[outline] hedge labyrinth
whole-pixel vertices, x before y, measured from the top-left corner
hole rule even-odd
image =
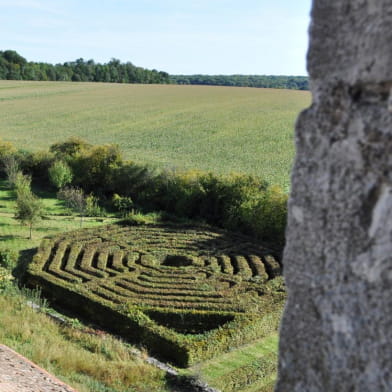
[[[202,227],[161,225],[134,226],[115,224],[107,226],[70,232],[43,241],[28,271],[30,283],[42,286],[45,291],[54,291],[58,288],[84,296],[111,309],[138,309],[158,324],[183,334],[200,334],[233,320],[235,315],[251,311],[255,300],[265,294],[265,284],[280,275],[280,265],[270,251],[250,241],[247,237],[223,231],[206,229]],[[63,292],[57,294],[57,299],[63,296]]]

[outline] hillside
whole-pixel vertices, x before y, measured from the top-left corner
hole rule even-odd
[[[0,117],[0,136],[23,149],[46,150],[50,144],[77,135],[94,144],[117,143],[128,159],[168,168],[209,170],[220,173],[240,172],[262,176],[272,183],[276,183],[288,189],[290,168],[294,152],[293,137],[294,122],[299,112],[310,103],[310,94],[306,91],[242,88],[230,87],[119,84],[48,82],[0,81],[0,111],[5,114]]]
[[[15,80],[53,81],[94,82],[131,83],[158,84],[180,84],[255,87],[268,88],[282,88],[300,90],[309,90],[309,81],[307,76],[263,75],[199,75],[170,75],[165,71],[150,70],[136,66],[129,62],[123,63],[117,59],[113,58],[107,63],[97,63],[91,59],[86,61],[82,58],[53,65],[48,63],[28,61],[15,51],[11,50],[0,51],[0,79]]]

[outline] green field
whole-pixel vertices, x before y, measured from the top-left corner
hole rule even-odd
[[[289,188],[289,173],[294,153],[293,138],[294,123],[298,112],[310,104],[310,93],[301,91],[202,86],[150,85],[134,85],[87,83],[0,81],[0,138],[11,142],[18,148],[28,150],[47,150],[50,145],[76,135],[94,144],[115,143],[119,145],[126,158],[142,164],[151,164],[163,168],[198,169],[221,173],[240,172],[262,176],[270,182]],[[123,363],[118,365],[123,375],[101,375],[106,363],[96,369],[88,368],[98,359],[86,357],[82,367],[80,361],[70,361],[69,350],[80,359],[100,342],[80,343],[73,330],[58,330],[41,317],[39,321],[32,312],[21,305],[27,299],[22,295],[4,292],[3,300],[0,304],[0,328],[3,332],[0,339],[65,379],[81,391],[123,392],[127,386],[137,385],[135,390],[144,391],[149,384],[151,391],[167,391],[162,373],[144,367],[138,361],[129,363],[137,369],[130,373]],[[188,369],[188,374],[195,374],[224,390],[224,383],[231,379],[228,391],[257,392],[271,391],[276,372],[276,327],[281,309],[277,306],[269,323],[274,329],[256,339],[252,346],[232,346],[233,350]],[[46,217],[33,229],[33,240],[28,240],[28,228],[19,224],[14,218],[15,195],[9,190],[5,181],[0,180],[0,250],[9,249],[20,253],[19,266],[14,272],[18,275],[24,268],[25,261],[30,260],[44,236],[58,237],[62,233],[79,228],[79,218],[71,216],[54,194],[35,189],[39,197],[43,199]],[[40,347],[44,340],[57,347],[65,336],[74,348],[66,349],[64,355],[56,351],[46,360]],[[116,219],[110,216],[103,218],[86,218],[83,225],[91,231],[98,225],[114,223]],[[119,386],[115,381],[133,373],[137,381],[128,381]],[[235,264],[240,273],[243,257],[235,258]],[[30,316],[30,328],[19,321]],[[144,371],[146,385],[137,384]],[[51,361],[60,366],[50,368]],[[0,271],[0,292],[3,278]],[[106,355],[99,352],[102,361]]]
[[[199,169],[221,173],[240,172],[262,176],[272,183],[276,183],[288,190],[289,184],[289,173],[294,153],[293,138],[294,123],[298,112],[310,104],[310,93],[305,91],[203,86],[151,85],[131,85],[92,83],[0,81],[0,137],[15,144],[19,148],[31,150],[46,149],[52,144],[75,135],[79,136],[94,144],[118,143],[126,157],[139,163],[150,163],[164,168]]]

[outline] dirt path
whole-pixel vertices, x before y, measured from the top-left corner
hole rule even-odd
[[[43,369],[34,364],[30,361],[6,346],[0,344],[0,392],[78,392],[65,384]]]

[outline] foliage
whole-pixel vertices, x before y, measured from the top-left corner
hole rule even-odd
[[[171,75],[170,80],[177,84],[196,85],[234,86],[240,87],[278,88],[304,90],[309,90],[309,80],[307,76],[284,76],[262,75]]]
[[[22,171],[36,180],[40,182],[48,184],[49,183],[48,172],[49,168],[53,165],[54,161],[54,157],[52,153],[48,151],[37,151],[33,152],[25,150],[19,150],[14,154],[17,160]]]
[[[7,116],[0,116],[0,127],[3,139],[14,143],[17,148],[28,148],[32,151],[48,149],[49,145],[76,135],[83,138],[89,143],[99,144],[118,143],[124,154],[124,158],[142,166],[156,167],[160,170],[171,169],[212,171],[218,174],[228,174],[236,172],[262,177],[272,184],[278,184],[287,192],[289,188],[289,176],[294,154],[294,125],[297,114],[310,103],[310,94],[306,91],[267,89],[230,88],[209,86],[141,85],[46,82],[13,82],[0,80],[0,99],[7,112]],[[34,174],[21,165],[25,173]]]
[[[24,152],[24,157],[18,159],[22,161],[33,155],[34,166],[44,168],[54,156],[61,157],[62,161],[54,161],[49,172],[51,177],[58,174],[59,179],[69,181],[69,166],[75,175],[70,186],[58,193],[59,199],[64,200],[67,206],[81,217],[81,225],[84,216],[103,216],[100,199],[111,200],[113,206],[125,217],[135,208],[151,211],[163,211],[181,218],[201,220],[228,229],[234,229],[253,236],[280,248],[284,245],[284,233],[287,211],[287,194],[278,186],[268,184],[265,180],[255,176],[236,173],[228,175],[222,175],[195,170],[182,171],[174,170],[159,170],[124,160],[118,145],[92,146],[80,139],[72,138],[64,142],[58,142],[50,148],[49,156],[44,152],[32,153]],[[30,187],[31,179],[18,172],[15,181],[19,182],[18,187]],[[39,176],[42,169],[33,169]]]
[[[122,217],[124,217],[133,209],[134,205],[133,201],[132,201],[131,197],[123,197],[115,193],[112,198],[112,202],[115,208],[121,213]]]
[[[37,62],[29,62],[15,51],[10,50],[0,51],[0,79],[16,80],[59,81],[70,81],[81,82],[79,81],[122,83],[170,83],[169,75],[165,72],[137,67],[130,62],[122,63],[118,59],[113,59],[108,63],[103,64],[97,63],[92,60],[85,61],[82,57],[76,60],[76,61],[53,65],[52,64]]]
[[[3,162],[4,170],[8,183],[11,188],[15,188],[17,180],[18,174],[20,172],[20,168],[19,163],[15,155],[13,154],[9,154],[3,158]]]
[[[71,187],[66,187],[57,192],[57,197],[61,200],[63,200],[68,208],[80,215],[80,227],[82,224],[83,218],[86,214],[86,210],[87,206],[86,196],[83,190],[79,188]]]
[[[280,306],[284,298],[283,293],[265,289],[269,280],[274,280],[281,268],[270,251],[252,242],[249,238],[222,231],[215,232],[199,226],[160,225],[142,226],[128,226],[123,223],[63,234],[43,241],[27,272],[29,284],[37,284],[64,304],[75,309],[125,337],[144,344],[162,357],[183,366],[212,357],[269,333],[277,328],[270,317]],[[254,276],[259,276],[259,281],[251,280]]]
[[[24,196],[29,197],[31,193],[31,180],[32,182],[31,176],[26,175],[21,172],[23,171],[18,171],[15,175],[14,185],[13,187],[16,193],[17,198],[18,197],[22,197]]]
[[[104,211],[102,209],[99,205],[99,199],[95,196],[92,193],[85,198],[86,210],[86,216],[93,217],[99,217],[104,215]]]
[[[74,174],[74,184],[81,187],[88,192],[97,192],[108,193],[112,191],[113,176],[113,171],[117,169],[122,163],[122,156],[118,146],[113,144],[108,145],[93,146],[78,153],[74,158],[69,160],[70,165]]]
[[[33,225],[37,223],[41,219],[43,215],[43,205],[40,199],[32,193],[30,188],[27,184],[27,180],[23,180],[20,184],[17,183],[16,191],[17,195],[16,205],[15,210],[16,210],[15,219],[20,220],[23,224],[27,224],[30,230],[30,234],[29,238],[32,239],[32,231]]]
[[[1,138],[0,140],[0,160],[2,160],[6,157],[11,154],[13,154],[17,151],[16,150],[12,143],[5,141],[4,142]]]
[[[18,253],[13,249],[5,248],[1,248],[0,251],[0,266],[5,268],[9,270],[13,268],[16,265],[18,257]]]
[[[83,150],[91,148],[91,144],[88,143],[84,140],[78,137],[72,136],[63,142],[56,142],[50,146],[50,152],[54,153],[58,159],[62,160],[63,159],[68,159],[69,157],[73,157],[78,153],[82,152]]]
[[[51,183],[58,189],[60,189],[71,182],[73,177],[72,172],[69,166],[65,162],[61,161],[55,161],[53,165],[50,167],[48,172]]]
[[[109,63],[100,64],[91,59],[86,61],[82,57],[74,61],[55,65],[39,62],[29,62],[14,50],[0,51],[0,79],[17,80],[60,81],[89,82],[134,83],[168,83],[192,85],[204,85],[279,88],[305,90],[309,89],[308,77],[304,76],[245,75],[170,75],[164,71],[150,70],[134,66],[131,62],[123,63],[116,59],[112,59]]]

